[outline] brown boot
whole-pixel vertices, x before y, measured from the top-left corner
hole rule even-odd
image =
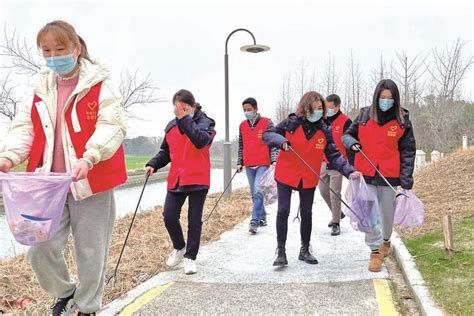
[[[380,252],[383,256],[384,258],[388,256],[390,253],[391,248],[391,244],[390,241],[383,241],[383,242],[380,248]]]
[[[372,252],[370,256],[370,259],[368,269],[371,272],[380,272],[382,269],[382,265],[384,257],[383,256],[381,253],[376,253]]]

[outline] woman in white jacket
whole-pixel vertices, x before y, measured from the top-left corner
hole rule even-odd
[[[5,172],[28,159],[27,172],[70,172],[74,179],[64,210],[59,230],[53,238],[30,248],[27,257],[42,288],[50,295],[58,299],[52,308],[52,315],[59,315],[71,309],[77,309],[80,315],[94,314],[101,306],[109,245],[115,218],[115,205],[113,188],[126,181],[126,171],[122,143],[125,136],[125,123],[120,96],[111,89],[106,68],[89,58],[86,45],[70,24],[62,21],[54,21],[45,25],[37,34],[37,45],[46,61],[47,68],[40,71],[32,96],[19,109],[7,135],[0,144],[0,172]],[[78,270],[78,283],[71,278],[62,253],[72,230],[76,263]]]

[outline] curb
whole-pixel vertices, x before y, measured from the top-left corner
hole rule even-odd
[[[102,307],[98,314],[99,315],[119,315],[125,308],[133,303],[143,295],[154,288],[166,286],[168,284],[174,281],[168,280],[163,280],[160,273],[155,276],[134,288],[120,297],[110,302],[106,305]]]
[[[406,282],[414,296],[422,315],[445,315],[442,311],[435,303],[432,299],[428,288],[421,274],[418,270],[414,259],[411,255],[403,242],[397,232],[394,231],[391,239],[396,260],[404,276]]]

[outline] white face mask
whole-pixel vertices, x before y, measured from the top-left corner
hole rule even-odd
[[[246,118],[246,119],[251,120],[255,117],[256,113],[257,112],[249,111],[245,111],[244,114]]]
[[[60,75],[65,75],[69,73],[75,68],[77,63],[77,58],[75,57],[75,53],[76,49],[70,54],[58,56],[48,57],[45,58],[46,66],[52,70],[54,72]]]
[[[333,108],[334,109],[328,109],[326,113],[327,118],[328,117],[331,117],[338,113],[337,109]]]
[[[308,119],[307,120],[313,123],[317,121],[322,118],[323,114],[323,110],[314,110],[312,114],[306,118]]]

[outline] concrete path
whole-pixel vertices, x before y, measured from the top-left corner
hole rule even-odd
[[[184,275],[182,263],[175,269],[161,273],[127,294],[121,299],[113,302],[104,308],[103,314],[129,314],[158,315],[197,314],[317,314],[385,315],[396,314],[392,303],[387,271],[384,267],[381,273],[372,273],[367,270],[369,251],[364,242],[364,234],[352,230],[346,217],[341,224],[342,235],[338,236],[330,236],[330,229],[326,226],[331,217],[329,210],[317,191],[313,208],[313,224],[312,241],[313,253],[320,263],[316,265],[310,265],[297,260],[300,244],[299,224],[292,222],[297,210],[299,201],[297,192],[292,195],[292,211],[290,215],[287,247],[288,267],[276,268],[271,265],[275,257],[276,239],[275,225],[276,205],[267,206],[268,216],[268,226],[260,228],[256,235],[249,235],[247,220],[221,236],[219,240],[201,248],[197,261],[198,273],[194,275]]]

